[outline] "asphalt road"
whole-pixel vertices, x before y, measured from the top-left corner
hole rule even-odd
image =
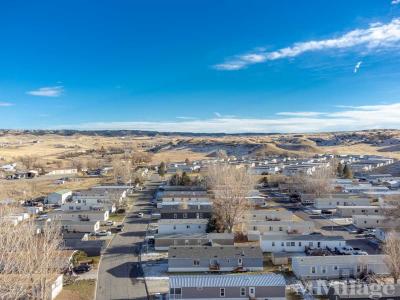
[[[149,218],[149,214],[145,215],[145,218],[139,218],[134,215],[138,212],[149,212],[151,208],[149,202],[157,186],[157,176],[152,176],[151,180],[145,184],[144,190],[136,194],[134,206],[131,211],[127,213],[124,223],[124,232],[117,234],[113,239],[103,255],[100,263],[96,295],[96,300],[112,300],[135,299],[147,299],[144,281],[140,279],[143,275],[138,256],[141,244],[144,238],[147,225]]]

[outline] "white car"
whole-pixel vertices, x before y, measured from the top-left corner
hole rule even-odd
[[[141,212],[136,215],[140,218],[143,218],[144,216],[145,215]]]
[[[114,224],[114,222],[112,221],[108,221],[104,224],[108,226],[113,226]]]
[[[348,246],[345,246],[341,248],[340,247],[339,251],[341,254],[350,255],[354,253],[354,249],[352,247]]]
[[[101,231],[99,231],[94,234],[97,236],[106,236],[111,235],[111,232],[103,230]]]

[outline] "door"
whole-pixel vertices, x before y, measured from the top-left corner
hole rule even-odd
[[[249,287],[249,297],[251,298],[255,298],[255,287]]]

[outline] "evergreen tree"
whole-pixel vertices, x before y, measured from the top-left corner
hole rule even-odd
[[[337,166],[337,174],[339,177],[343,177],[344,169],[343,165],[339,162]]]
[[[165,162],[161,162],[158,168],[158,174],[162,177],[164,177],[166,173],[166,166]]]
[[[345,164],[343,171],[343,177],[347,179],[351,179],[353,178],[353,174],[351,168],[348,164]]]

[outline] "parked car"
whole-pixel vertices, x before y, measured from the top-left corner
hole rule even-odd
[[[83,264],[73,268],[73,272],[77,274],[80,274],[90,271],[92,267],[90,265],[86,264]]]
[[[101,231],[99,231],[94,234],[97,236],[106,236],[111,235],[111,232],[103,230]]]
[[[144,217],[144,214],[142,212],[138,212],[140,213],[137,213],[137,217],[142,218]]]
[[[112,221],[108,221],[104,224],[108,226],[113,226],[114,224],[114,222]]]
[[[351,247],[349,246],[345,246],[340,248],[339,249],[339,253],[346,255],[352,255],[354,251],[355,250]]]

